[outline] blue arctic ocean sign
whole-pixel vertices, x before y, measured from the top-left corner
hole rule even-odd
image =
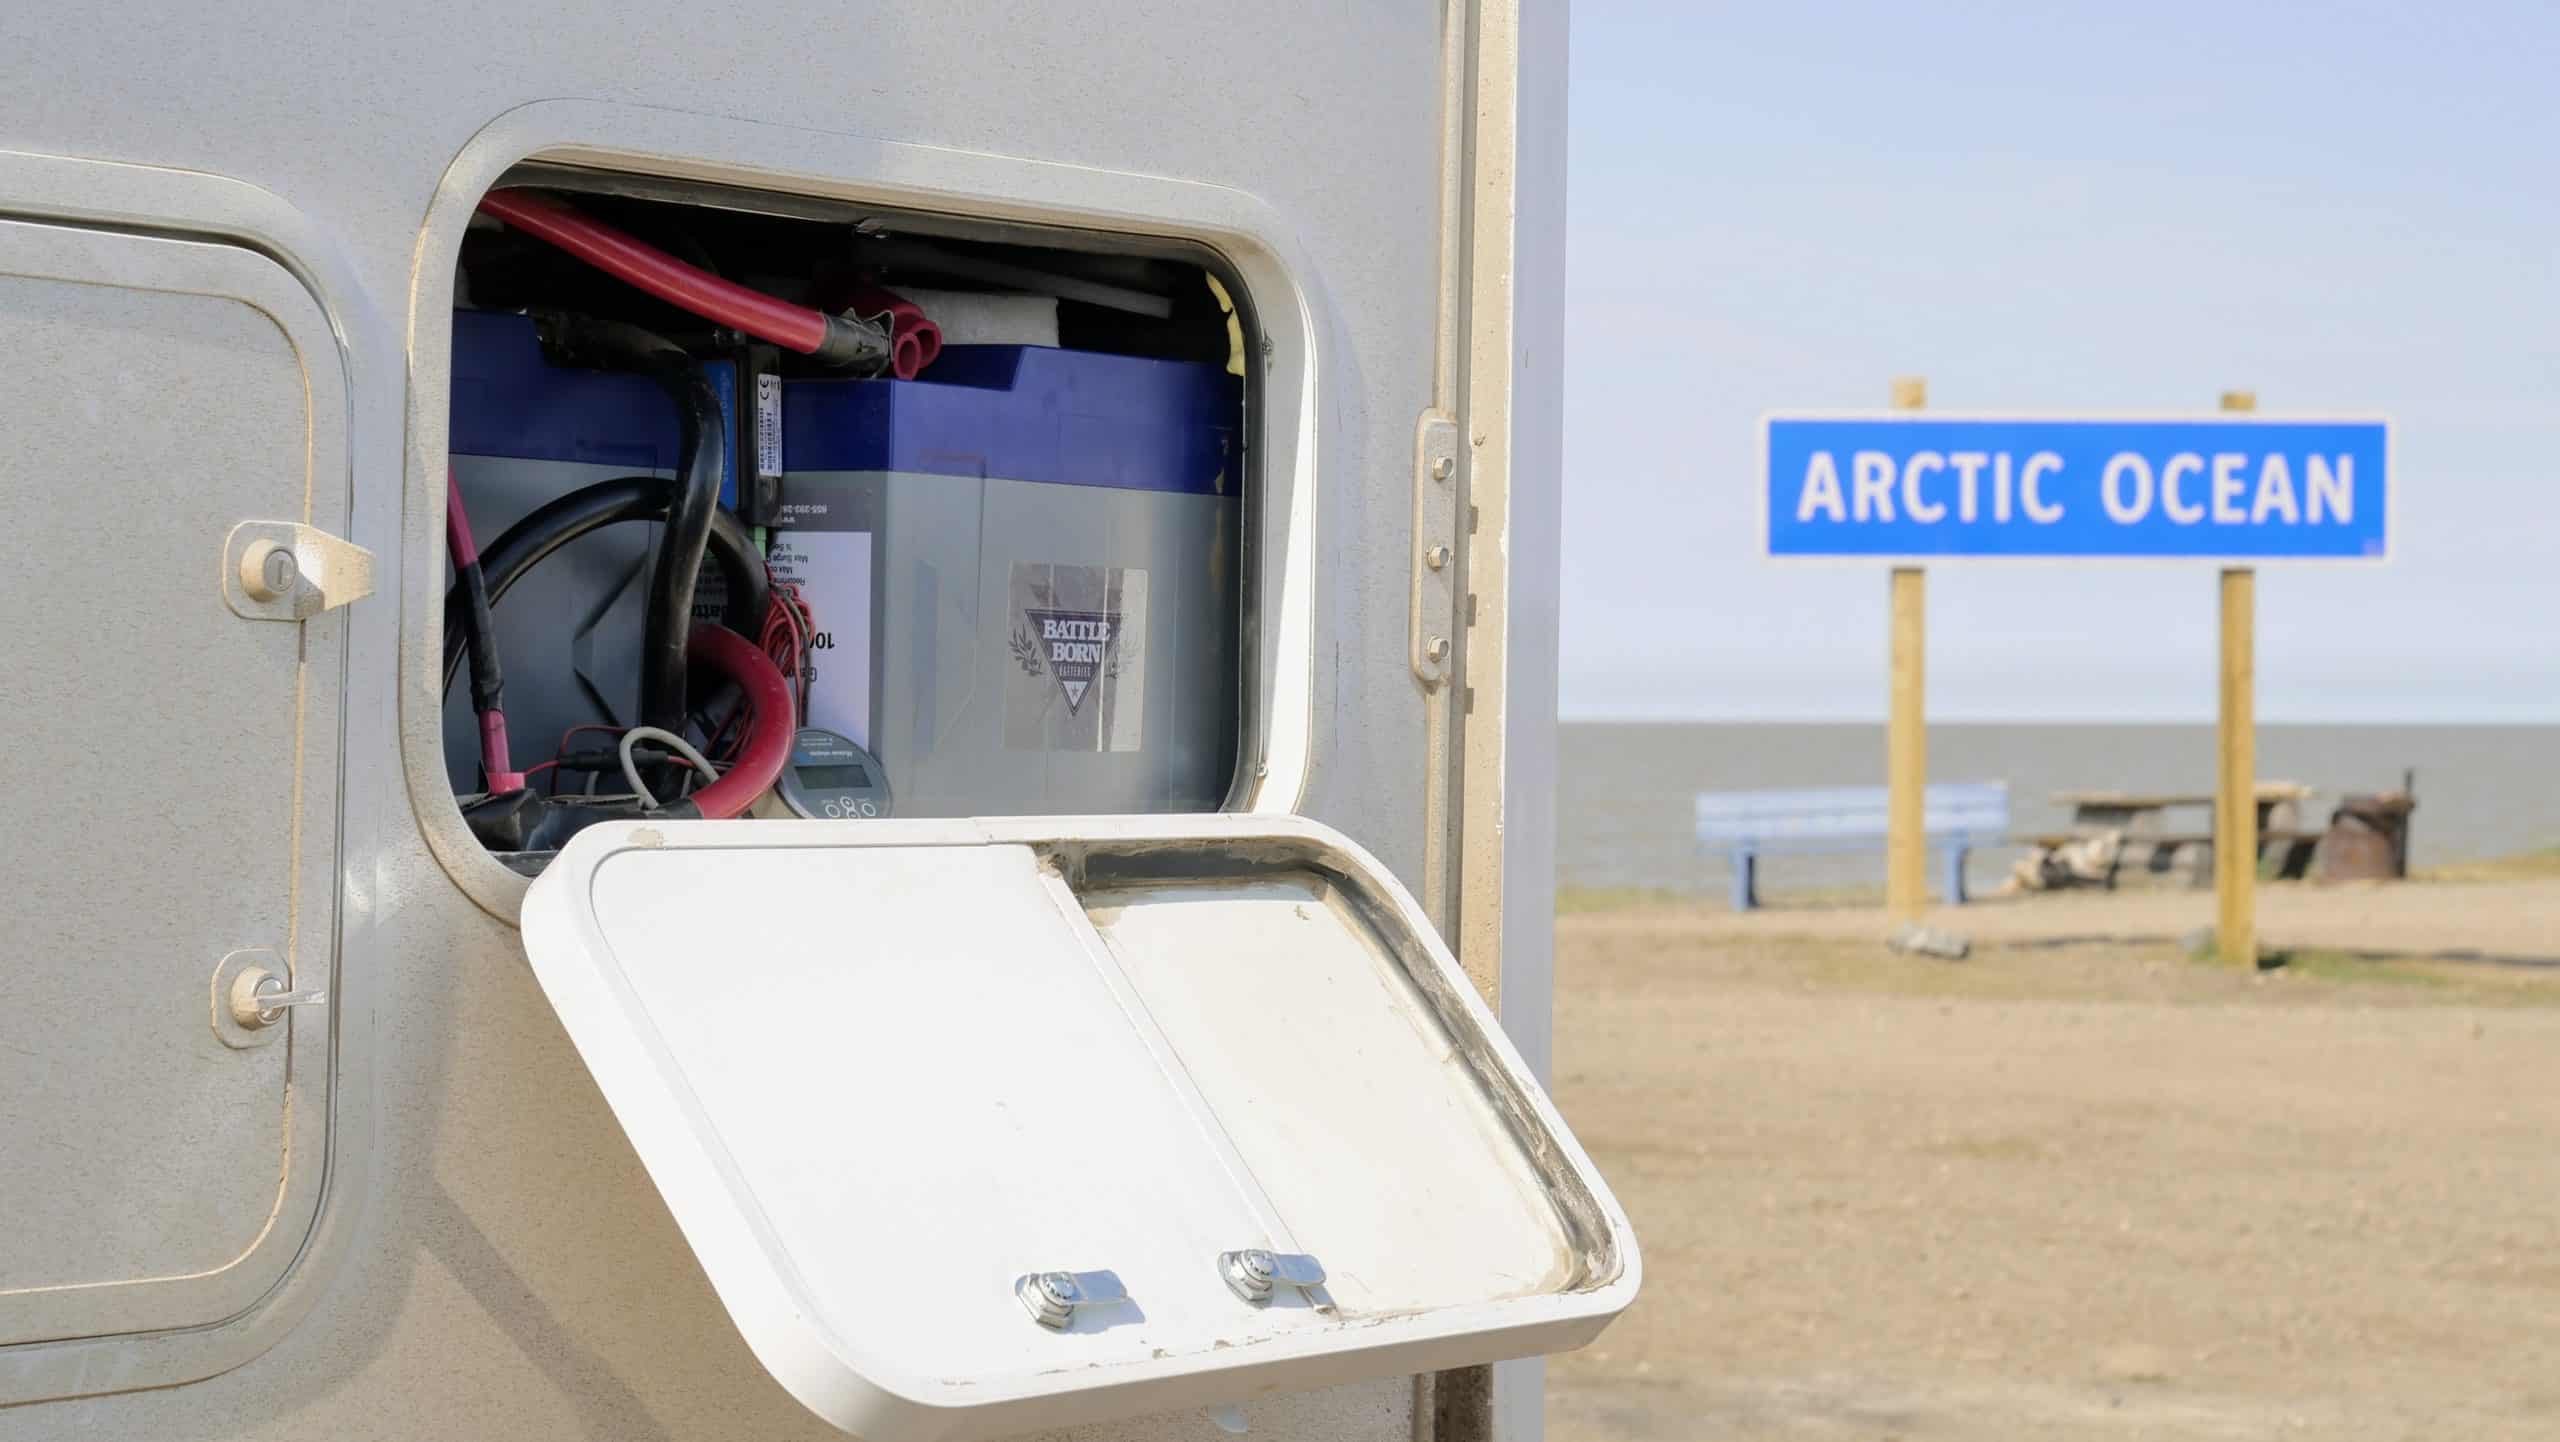
[[[1766,544],[1775,557],[1992,557],[2263,559],[2380,559],[2388,552],[2388,425],[2376,420],[2284,420],[2243,415],[2186,419],[2014,419],[1884,412],[1857,416],[1777,416],[1764,421]]]

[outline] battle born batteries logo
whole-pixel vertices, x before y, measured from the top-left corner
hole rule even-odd
[[[1006,748],[1057,751],[1135,752],[1143,748],[1149,657],[1148,574],[1145,569],[1018,561],[1012,566],[1007,651],[1018,673],[1002,681]]]
[[[1066,610],[1025,607],[1024,613],[1034,629],[1031,633],[1017,632],[1013,649],[1027,672],[1043,666],[1059,687],[1072,714],[1077,713],[1096,680],[1112,674],[1119,613],[1107,610]]]

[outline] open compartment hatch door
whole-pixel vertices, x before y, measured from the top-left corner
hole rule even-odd
[[[1371,857],[1322,825],[1286,817],[1206,816],[967,821],[607,823],[580,834],[528,893],[522,932],[536,974],[743,1336],[781,1385],[831,1424],[875,1442],[993,1437],[1571,1348],[1587,1341],[1634,1297],[1639,1267],[1625,1217],[1411,898]]]

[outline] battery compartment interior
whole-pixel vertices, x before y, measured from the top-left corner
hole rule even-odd
[[[962,816],[1212,811],[1233,789],[1242,724],[1249,311],[1213,253],[1182,243],[897,212],[601,173],[527,167],[494,186],[463,239],[454,286],[447,581],[444,743],[448,782],[481,845],[528,872],[591,821],[645,815]]]

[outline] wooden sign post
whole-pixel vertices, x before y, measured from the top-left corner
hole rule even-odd
[[[1894,922],[1917,921],[1927,906],[1925,654],[1926,646],[1926,572],[1918,565],[1896,566],[1890,572],[1890,685],[1888,727],[1887,911]],[[1896,410],[1920,410],[1927,404],[1925,379],[1905,376],[1892,382],[1891,403]]]
[[[2224,962],[2257,966],[2255,907],[2258,860],[2258,818],[2255,776],[2254,675],[2254,567],[2232,566],[2220,570],[2220,646],[2216,800],[2213,853],[2216,879],[2218,954]],[[2225,391],[2219,405],[2224,412],[2247,413],[2257,409],[2254,391]]]

